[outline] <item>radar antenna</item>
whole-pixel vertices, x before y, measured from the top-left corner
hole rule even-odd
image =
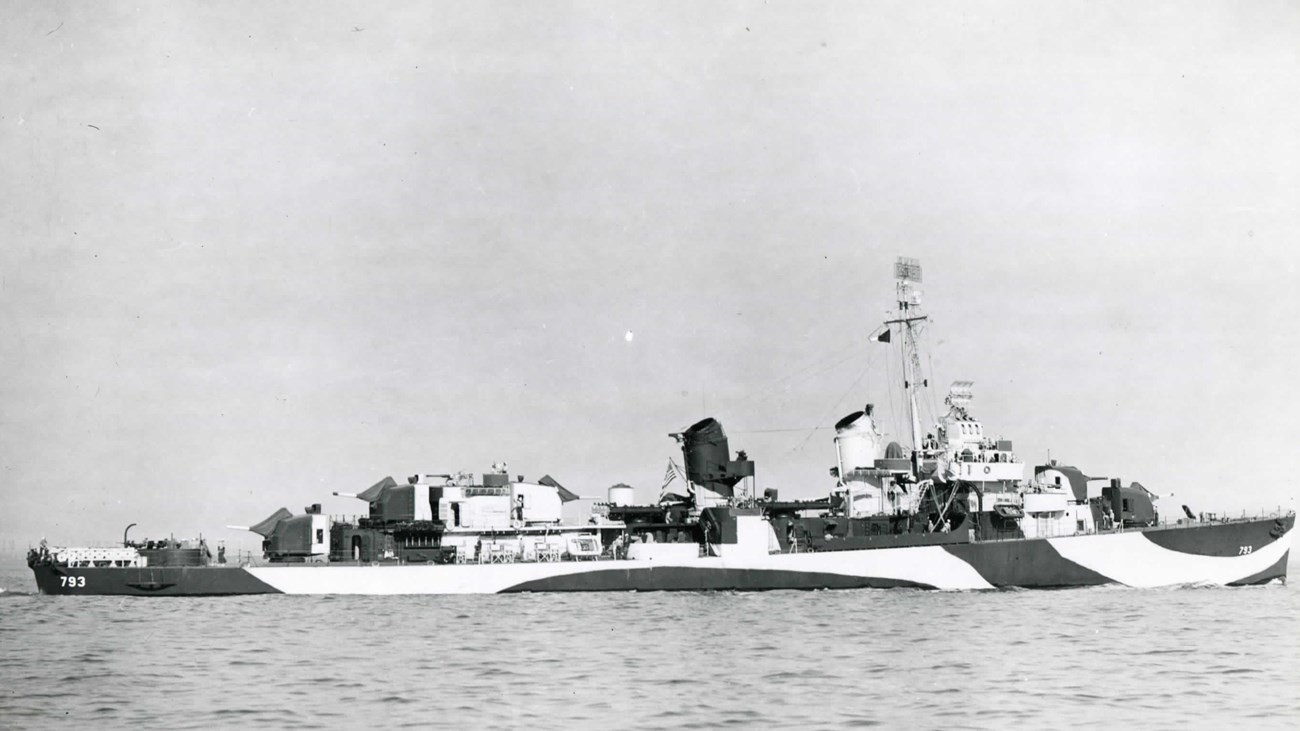
[[[962,418],[969,418],[966,408],[973,398],[973,381],[954,381],[950,388],[949,393],[944,402],[950,407],[951,412]]]

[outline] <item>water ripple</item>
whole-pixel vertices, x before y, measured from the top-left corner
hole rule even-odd
[[[30,576],[0,573],[0,667],[0,726],[78,728],[323,728],[391,726],[665,729],[916,726],[949,728],[1056,727],[1209,727],[1230,725],[1289,728],[1300,724],[1300,594],[1288,588],[1132,590],[1112,587],[1048,592],[857,591],[688,594],[532,594],[490,597],[245,597],[154,601],[101,597],[57,598],[12,591]]]

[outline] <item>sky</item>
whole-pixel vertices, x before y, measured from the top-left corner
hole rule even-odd
[[[496,461],[533,480],[546,472],[584,496],[624,481],[652,501],[678,448],[668,434],[713,415],[757,464],[757,485],[793,497],[821,497],[833,488],[833,422],[870,401],[882,406],[882,426],[902,441],[895,352],[870,340],[892,302],[895,257],[922,261],[931,411],[953,380],[975,381],[974,413],[1031,465],[1053,458],[1169,494],[1162,512],[1295,509],[1289,470],[1300,437],[1295,324],[1300,317],[1300,6],[1288,2],[724,3],[4,3],[0,46],[0,544],[113,542],[134,521],[135,536],[198,535],[256,548],[256,536],[224,529],[320,501],[331,514],[361,513],[365,505],[330,493],[363,489],[386,475],[486,470]]]

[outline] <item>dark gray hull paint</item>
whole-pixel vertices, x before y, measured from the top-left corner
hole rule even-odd
[[[53,566],[34,566],[33,570],[39,590],[44,594],[71,595],[150,596],[218,596],[281,593],[239,567],[215,566],[195,567],[131,568],[72,568]]]
[[[932,584],[916,581],[813,571],[672,566],[620,568],[613,562],[602,562],[591,571],[553,576],[524,582],[501,590],[505,592],[645,591],[748,591],[870,588],[935,588]],[[282,593],[242,568],[225,566],[144,568],[71,568],[39,565],[32,568],[41,593],[63,595],[164,596],[213,596]],[[995,588],[1055,588],[1091,586],[1119,582],[1064,558],[1046,538],[943,546],[943,550],[970,566]],[[1239,556],[1244,546],[1256,551],[1284,536],[1294,525],[1294,515],[1248,521],[1144,531],[1141,536],[1163,549],[1189,555],[1213,557]],[[1286,577],[1288,551],[1266,569],[1229,583],[1234,586],[1265,583]],[[285,566],[275,571],[331,571],[329,566]]]
[[[522,583],[501,593],[536,592],[644,591],[752,591],[875,588],[911,588],[934,589],[929,585],[900,580],[813,572],[746,569],[709,569],[665,566],[661,567],[633,569],[612,569],[561,576]]]

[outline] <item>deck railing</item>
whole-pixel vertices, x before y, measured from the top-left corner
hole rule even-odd
[[[1178,528],[1240,523],[1272,518],[1279,518],[1294,515],[1294,511],[1285,510],[1280,506],[1271,511],[1252,514],[1243,511],[1239,516],[1221,516],[1212,513],[1212,518],[1203,520],[1199,519],[1193,520],[1184,516],[1172,520],[1164,516],[1158,523],[1148,526],[1100,528],[1095,527],[1081,531],[1062,531],[1036,535],[1031,538],[1057,538],[1092,535],[1152,531]],[[1014,535],[1013,531],[1006,531],[999,535],[977,537],[977,542],[989,542],[1015,540],[1025,540],[1026,537]]]

